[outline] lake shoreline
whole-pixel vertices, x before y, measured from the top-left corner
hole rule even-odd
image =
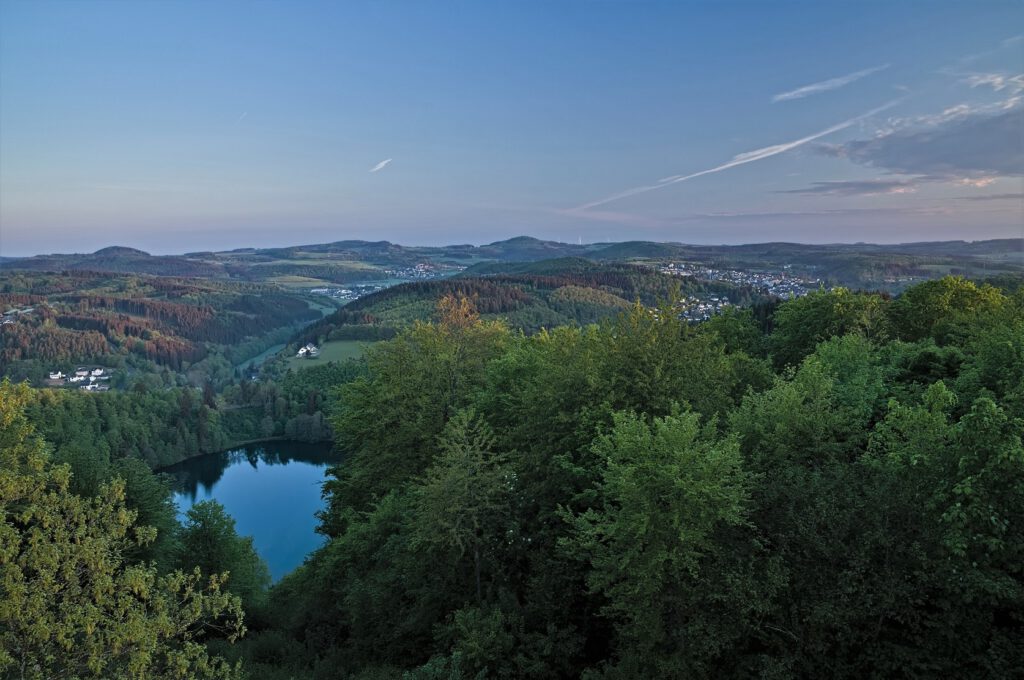
[[[201,452],[187,456],[173,463],[152,468],[154,472],[160,473],[181,464],[208,456],[213,456],[228,453],[240,448],[268,443],[290,443],[313,446],[330,445],[331,453],[335,453],[332,440],[328,440],[313,442],[307,442],[282,436],[280,437],[263,437],[235,442],[221,449],[208,452]]]
[[[252,536],[258,554],[266,561],[275,582],[301,564],[308,554],[321,545],[323,537],[317,533],[317,515],[324,507],[322,487],[328,469],[339,460],[330,442],[312,443],[281,439],[262,440],[189,459],[162,470],[171,480],[174,491],[173,499],[181,516],[197,503],[211,500],[220,503],[235,522],[238,535]]]

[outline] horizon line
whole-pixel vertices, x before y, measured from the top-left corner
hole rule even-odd
[[[735,243],[693,243],[671,240],[631,239],[616,241],[595,241],[580,243],[539,238],[525,233],[499,240],[476,243],[467,242],[436,245],[405,244],[384,239],[374,240],[356,238],[314,243],[305,243],[271,246],[247,246],[218,250],[197,250],[185,252],[165,252],[155,253],[133,246],[115,244],[104,246],[90,252],[64,252],[36,253],[29,255],[0,255],[0,267],[6,261],[22,260],[40,257],[73,256],[86,256],[93,255],[108,249],[120,248],[136,251],[150,257],[177,257],[186,258],[204,253],[223,254],[244,250],[261,251],[322,246],[340,243],[384,244],[400,246],[406,248],[424,248],[439,249],[461,247],[479,248],[505,243],[519,239],[528,239],[542,243],[549,243],[576,248],[618,245],[630,243],[644,243],[702,248],[733,248],[763,245],[789,245],[819,247],[840,246],[875,246],[884,247],[948,243],[966,243],[971,244],[998,241],[1024,241],[1024,234],[1018,237],[975,239],[968,238],[885,242],[863,241],[839,241],[817,242],[781,240],[758,241]]]

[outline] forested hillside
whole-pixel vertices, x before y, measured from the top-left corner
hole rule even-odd
[[[321,528],[331,541],[271,592],[271,626],[251,636],[248,659],[263,677],[275,677],[260,660],[271,640],[286,669],[277,677],[580,677],[1013,677],[1024,661],[1024,299],[954,278],[919,285],[895,300],[842,290],[814,294],[779,306],[767,337],[745,312],[721,316],[695,329],[637,305],[600,327],[561,328],[524,338],[450,300],[437,323],[417,326],[368,352],[368,375],[344,386],[333,426],[346,459],[332,470]]]
[[[634,303],[599,324],[558,327],[527,335],[477,313],[470,297],[444,296],[431,322],[417,322],[367,350],[365,361],[319,373],[305,408],[331,393],[332,431],[343,457],[327,478],[321,528],[328,541],[292,574],[266,591],[257,558],[216,507],[201,508],[180,528],[160,505],[159,481],[130,465],[137,454],[129,446],[98,467],[87,436],[70,448],[30,396],[5,386],[1,441],[26,447],[24,413],[58,443],[56,459],[70,464],[70,483],[51,487],[64,505],[101,495],[84,514],[121,503],[159,529],[153,548],[111,547],[114,573],[154,558],[158,574],[199,566],[206,572],[230,571],[225,588],[245,608],[247,635],[212,631],[202,650],[173,634],[161,638],[161,648],[228,659],[208,677],[227,677],[235,661],[250,678],[711,678],[1016,677],[1024,663],[1024,299],[1018,286],[994,287],[946,277],[914,286],[897,298],[838,289],[783,302],[764,319],[738,309],[696,326],[678,319],[671,299],[657,309]],[[3,573],[42,574],[26,538],[35,526],[12,509],[28,507],[42,519],[42,497],[11,495],[3,485],[7,548],[0,555]],[[6,643],[32,634],[10,608],[0,610],[8,664],[57,663],[53,646]],[[35,452],[28,474],[63,479],[68,471]],[[115,616],[100,607],[89,630],[118,631]],[[50,617],[80,601],[70,596],[64,605],[42,598],[33,605]],[[300,408],[303,384],[283,400]],[[82,671],[83,677],[129,677],[100,670]],[[47,534],[59,551],[77,549]]]
[[[258,342],[274,329],[289,328],[318,319],[322,313],[305,297],[265,286],[196,279],[109,274],[92,272],[36,273],[9,273],[0,280],[0,311],[17,310],[6,316],[0,328],[0,373],[19,378],[41,379],[47,372],[59,369],[67,371],[82,362],[95,362],[114,367],[148,362],[181,373],[216,350],[233,358],[232,349],[253,340]]]
[[[478,265],[453,278],[406,283],[360,298],[319,322],[304,329],[296,339],[300,342],[345,339],[373,340],[391,337],[398,330],[416,321],[433,318],[437,300],[449,294],[470,298],[484,319],[504,319],[510,326],[529,332],[570,324],[588,324],[615,315],[638,300],[647,305],[655,305],[677,291],[680,297],[715,294],[729,297],[733,304],[747,305],[765,298],[750,287],[735,286],[728,283],[675,278],[647,267],[624,264],[597,263],[577,258],[564,258],[538,262]]]
[[[97,464],[105,469],[108,463],[124,459],[143,460],[150,468],[158,469],[200,454],[221,451],[247,441],[281,438],[310,442],[331,440],[331,430],[326,414],[335,398],[334,387],[358,375],[363,369],[357,362],[343,364],[331,363],[285,374],[280,380],[258,382],[243,380],[228,385],[218,394],[209,387],[202,389],[187,387],[150,389],[140,382],[132,390],[93,394],[76,391],[34,390],[27,406],[29,416],[39,431],[54,448],[57,461],[75,464]]]

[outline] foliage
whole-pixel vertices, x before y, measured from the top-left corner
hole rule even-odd
[[[1007,301],[997,288],[987,285],[978,285],[959,277],[946,277],[920,284],[908,290],[893,303],[892,322],[897,335],[903,339],[915,341],[930,336],[942,345],[956,335],[963,335],[970,332],[969,325],[996,318]]]
[[[120,481],[102,485],[94,497],[71,494],[69,468],[51,464],[42,441],[33,432],[23,414],[28,390],[0,385],[0,500],[3,510],[0,541],[0,667],[9,678],[239,678],[240,670],[207,653],[200,640],[210,629],[234,639],[244,632],[238,600],[221,590],[225,576],[212,573],[207,581],[197,572],[158,576],[154,567],[126,562],[126,552],[153,539],[156,530],[136,524],[136,514],[124,506],[124,485]]]
[[[270,574],[266,564],[255,551],[251,537],[241,537],[236,533],[234,521],[217,501],[202,501],[194,505],[187,511],[184,525],[181,530],[178,563],[182,569],[198,568],[204,574],[228,574],[227,591],[238,596],[247,610],[262,603],[270,582]]]
[[[719,437],[713,424],[701,428],[698,414],[688,413],[656,418],[649,424],[634,414],[618,413],[612,431],[595,442],[595,453],[602,462],[602,480],[596,485],[597,506],[570,518],[576,534],[565,542],[571,554],[581,554],[589,562],[588,585],[608,601],[601,612],[615,622],[617,633],[613,674],[622,677],[681,677],[711,674],[712,669],[721,667],[715,657],[744,630],[740,620],[766,611],[763,603],[758,603],[742,573],[721,574],[722,567],[737,567],[719,559],[723,534],[747,525],[750,477],[744,470],[737,439]]]
[[[337,480],[326,485],[329,501],[364,510],[372,499],[382,497],[396,482],[424,473],[437,449],[437,438],[448,421],[464,406],[468,394],[483,382],[485,365],[511,340],[509,330],[500,322],[478,322],[472,309],[443,301],[445,315],[439,324],[418,324],[392,341],[378,344],[366,351],[368,375],[344,386],[332,424],[339,433],[339,443],[360,465],[345,466]]]
[[[171,389],[130,394],[152,414],[102,399],[30,405],[33,419],[56,436],[58,457],[82,472],[74,489],[86,498],[132,472],[119,467],[145,450],[132,426],[147,419],[156,433],[166,421],[208,439],[230,432],[333,434],[344,457],[324,483],[323,546],[265,595],[247,595],[258,635],[223,652],[250,665],[254,677],[368,678],[899,677],[1016,677],[1024,657],[1024,297],[954,279],[912,287],[901,297],[837,290],[724,315],[695,327],[679,320],[670,294],[660,305],[626,304],[596,324],[560,326],[526,336],[479,312],[470,296],[444,296],[431,321],[415,323],[369,348],[363,361],[324,365],[233,384],[218,395]],[[210,540],[186,551],[200,555],[239,544],[226,517],[209,508]],[[552,272],[539,265],[501,274],[529,297]],[[430,296],[409,296],[391,293],[392,312],[429,315]],[[558,305],[609,304],[607,297],[559,284]],[[138,512],[161,516],[157,487],[135,482]],[[221,555],[206,568],[241,571]],[[531,308],[509,296],[507,317]],[[449,290],[471,294],[476,282],[466,279]],[[370,311],[347,308],[350,320]]]
[[[423,544],[435,544],[454,553],[460,559],[468,552],[473,556],[475,586],[478,603],[483,599],[481,578],[482,556],[486,540],[502,537],[510,523],[511,509],[510,499],[514,489],[514,477],[505,456],[493,451],[495,440],[488,426],[472,411],[461,411],[450,420],[440,438],[440,453],[416,489],[416,541]]]
[[[438,323],[418,325],[371,349],[366,374],[345,386],[334,428],[347,458],[331,472],[321,524],[330,541],[271,596],[293,648],[285,664],[327,677],[746,677],[1011,676],[1024,660],[1023,518],[1024,462],[1021,452],[1021,311],[1014,300],[996,294],[956,331],[902,339],[896,304],[881,296],[839,290],[782,303],[765,318],[735,312],[693,329],[675,318],[670,302],[657,310],[635,305],[599,325],[558,328],[523,337],[476,319],[464,302],[449,299]],[[763,358],[769,352],[782,370],[777,374]],[[310,658],[333,659],[334,671]],[[473,361],[454,362],[457,350]]]
[[[884,340],[888,335],[888,318],[886,314],[886,300],[880,295],[868,293],[855,293],[843,288],[838,288],[830,291],[818,291],[784,304],[776,312],[773,319],[774,330],[769,339],[769,347],[777,366],[793,365],[812,352],[818,343],[828,338],[855,332],[873,340]]]

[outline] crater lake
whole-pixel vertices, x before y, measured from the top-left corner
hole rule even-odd
[[[197,502],[211,499],[218,501],[235,520],[237,533],[243,536],[252,536],[258,553],[267,562],[274,582],[300,565],[306,556],[323,543],[323,536],[315,532],[318,521],[315,515],[323,506],[321,487],[327,466],[338,461],[338,455],[331,452],[331,443],[313,444],[289,441],[268,441],[189,459],[160,470],[174,478],[174,501],[182,515]]]

